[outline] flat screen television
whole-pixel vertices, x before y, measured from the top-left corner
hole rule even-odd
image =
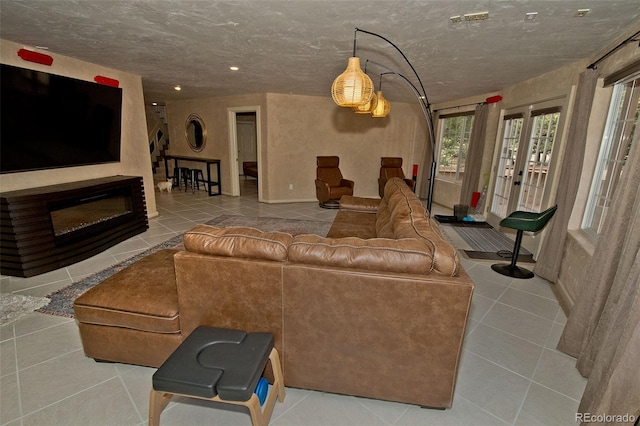
[[[120,162],[122,89],[100,84],[4,64],[0,64],[0,173],[7,173],[116,162]]]

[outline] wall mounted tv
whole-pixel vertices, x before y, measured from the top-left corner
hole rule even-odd
[[[120,162],[122,89],[34,70],[0,64],[0,173],[8,173],[114,162]]]

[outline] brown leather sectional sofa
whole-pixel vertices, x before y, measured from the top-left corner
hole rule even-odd
[[[474,284],[461,267],[455,249],[445,241],[430,220],[421,202],[400,179],[394,178],[388,183],[382,200],[344,197],[328,237],[267,232],[249,228],[219,228],[199,224],[184,235],[185,250],[159,252],[140,261],[90,290],[76,300],[75,308],[85,353],[96,359],[153,366],[158,366],[193,329],[200,325],[273,332],[281,354],[285,380],[287,386],[443,408],[451,407],[461,351]]]

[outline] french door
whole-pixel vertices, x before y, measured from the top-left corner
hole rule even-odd
[[[501,144],[497,162],[496,173],[489,212],[500,220],[516,210],[539,212],[545,209],[545,201],[549,198],[550,178],[554,156],[554,144],[556,137],[560,132],[560,107],[552,107],[521,111],[511,111],[503,117]]]

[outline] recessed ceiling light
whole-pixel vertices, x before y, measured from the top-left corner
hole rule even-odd
[[[236,66],[232,66],[231,65],[230,70],[234,71],[238,71],[239,69],[240,68]]]
[[[528,12],[530,13],[526,13],[525,16],[524,20],[527,21],[532,21],[536,19],[538,14],[538,12]]]
[[[181,86],[179,85],[177,85],[173,88],[177,91],[181,91]]]
[[[575,13],[574,17],[583,17],[589,13],[590,11],[590,9],[580,9]]]
[[[488,19],[489,15],[489,12],[477,12],[479,13],[475,13],[465,14],[464,17],[465,21],[475,21],[484,20]]]
[[[457,23],[462,22],[462,17],[460,15],[456,15],[449,18],[452,23]]]
[[[153,107],[154,106],[157,106],[159,104],[156,102],[152,102]]]

